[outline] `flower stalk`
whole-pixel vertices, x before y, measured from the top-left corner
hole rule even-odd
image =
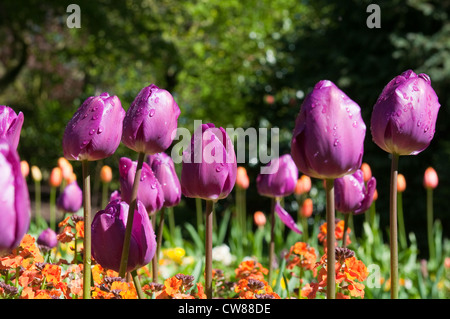
[[[84,248],[83,259],[83,299],[91,299],[91,235],[91,207],[90,184],[89,162],[83,159],[82,163],[83,185],[83,201],[84,223],[84,235],[83,244]]]
[[[327,299],[335,299],[336,289],[336,283],[335,276],[336,278],[335,267],[335,210],[334,187],[334,179],[326,179],[326,211],[327,233]]]
[[[398,167],[399,155],[393,152],[392,157],[391,165],[390,196],[390,255],[391,259],[390,263],[391,277],[391,299],[398,299],[398,243],[397,220],[397,189],[398,171]]]
[[[206,295],[208,299],[212,299],[212,245],[213,247],[212,238],[213,219],[214,209],[214,200],[206,200],[206,209],[205,213],[206,217],[205,222],[206,220],[205,237],[205,289]]]

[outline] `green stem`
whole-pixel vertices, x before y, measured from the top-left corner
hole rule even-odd
[[[212,299],[212,246],[213,248],[212,237],[213,218],[214,210],[214,201],[210,200],[206,200],[206,217],[205,240],[205,290],[207,299]]]
[[[390,191],[390,251],[391,263],[390,267],[391,273],[391,299],[398,299],[398,245],[397,222],[397,188],[398,168],[399,154],[392,154],[391,170]]]
[[[82,163],[83,187],[83,200],[84,222],[84,234],[83,245],[84,249],[83,258],[83,299],[91,299],[91,205],[90,182],[89,163],[87,160],[83,160]]]
[[[197,226],[197,230],[200,234],[202,223],[203,223],[202,210],[202,202],[200,198],[196,198],[196,208]]]
[[[398,219],[398,224],[399,236],[400,246],[402,249],[406,249],[407,245],[407,243],[405,227],[403,215],[402,193],[398,191],[397,195],[397,199]]]
[[[344,228],[342,242],[342,247],[345,248],[346,246],[346,240],[348,227],[349,221],[349,219],[351,215],[351,213],[346,213],[344,216]]]
[[[268,278],[268,282],[271,287],[272,284],[273,270],[273,266],[275,254],[275,208],[276,200],[275,198],[271,198],[271,202],[270,221],[270,233],[269,254],[269,267]]]
[[[105,208],[108,202],[108,193],[109,183],[107,183],[103,182],[102,185],[102,208]]]
[[[40,181],[35,181],[35,220],[38,224],[40,222],[41,216],[41,186]]]
[[[171,240],[171,244],[174,245],[175,245],[175,224],[174,213],[174,209],[173,207],[169,207],[168,209],[169,227],[170,234]]]
[[[125,234],[124,242],[122,251],[121,262],[119,270],[119,276],[125,279],[127,269],[129,253],[131,237],[132,228],[134,219],[134,215],[137,202],[137,196],[138,190],[142,169],[143,164],[145,156],[145,153],[140,152],[138,157],[138,161],[133,185],[131,195],[126,227]]]
[[[327,299],[335,299],[336,289],[336,283],[335,276],[336,278],[335,267],[335,210],[334,187],[334,179],[326,179],[326,204],[327,202],[326,211],[327,233]]]
[[[159,222],[157,236],[157,245],[155,254],[153,260],[153,282],[157,283],[158,277],[158,268],[159,256],[161,247],[163,230],[164,224],[164,215],[167,209],[168,208],[164,208],[161,212]],[[155,218],[156,220],[156,216],[155,214]]]
[[[52,185],[50,192],[50,228],[55,231],[56,231],[56,227],[55,223],[56,217],[56,187],[53,187]]]
[[[142,289],[141,286],[138,274],[137,275],[137,270],[133,270],[131,273],[131,274],[133,281],[139,299],[146,299]]]
[[[434,260],[436,256],[435,251],[435,245],[433,237],[433,189],[431,188],[427,188],[427,230],[428,234],[429,254],[429,261]]]

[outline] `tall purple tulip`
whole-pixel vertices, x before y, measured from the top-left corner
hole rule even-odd
[[[401,155],[415,155],[421,152],[428,147],[434,135],[437,117],[440,106],[437,95],[431,85],[431,81],[428,75],[424,74],[418,75],[411,70],[407,70],[390,81],[383,90],[374,106],[371,119],[371,132],[373,137],[373,141],[382,149],[389,153]]]
[[[229,136],[223,128],[217,128],[211,123],[203,124],[197,129],[192,138],[190,147],[183,153],[183,160],[181,176],[181,188],[182,192],[186,197],[199,198],[206,200],[217,200],[225,198],[229,195],[235,185],[237,170],[237,163],[233,144]]]
[[[20,138],[21,131],[24,120],[24,116],[22,112],[19,112],[17,115],[12,108],[4,105],[0,105],[0,137],[4,138],[16,149],[17,149]]]
[[[181,178],[181,189],[183,194],[187,197],[204,199],[206,203],[205,216],[206,214],[205,237],[205,291],[208,299],[212,299],[212,232],[213,224],[214,204],[217,200],[225,198],[229,195],[235,185],[237,172],[237,162],[233,144],[230,138],[226,132],[222,127],[216,128],[214,124],[213,123],[203,124],[196,129],[192,138],[191,143],[187,150],[183,154],[183,160]]]
[[[372,139],[383,150],[392,154],[391,165],[390,198],[390,231],[391,275],[391,299],[398,299],[398,264],[397,207],[397,184],[399,155],[417,155],[428,147],[434,135],[437,117],[440,106],[437,95],[431,86],[431,81],[429,76],[425,74],[418,75],[411,70],[407,70],[390,81],[382,91],[372,111],[371,124]]]
[[[364,141],[366,130],[366,126],[361,116],[360,106],[352,100],[331,81],[324,80],[317,83],[312,91],[306,98],[297,117],[291,145],[291,154],[299,170],[307,176],[323,179],[338,178],[353,172],[361,166],[364,149]]]
[[[161,185],[164,196],[164,207],[172,207],[178,205],[181,199],[181,187],[179,179],[175,170],[175,167],[172,158],[164,152],[163,152],[148,156],[147,161],[153,172],[155,176]]]
[[[0,196],[0,228],[0,255],[4,252],[6,252],[17,247],[28,230],[30,222],[30,203],[28,190],[26,182],[21,172],[20,163],[20,159],[16,149],[5,140],[0,140]]]
[[[81,189],[76,181],[71,182],[73,183],[68,184],[58,198],[57,203],[57,207],[61,210],[67,213],[76,213],[81,209],[83,201],[83,194]]]
[[[92,222],[92,252],[95,259],[101,266],[112,270],[119,271],[121,261],[122,249],[128,216],[129,205],[125,201],[116,200],[109,203],[104,210],[98,211]],[[155,235],[147,212],[143,204],[138,200],[133,220],[129,254],[126,270],[131,271],[135,270],[149,263],[155,254],[156,246]]]
[[[335,239],[334,234],[335,216],[334,179],[338,178],[356,171],[362,164],[366,126],[362,118],[359,105],[351,99],[333,83],[327,80],[322,80],[317,83],[311,93],[306,97],[296,121],[291,144],[291,154],[299,170],[308,176],[325,180],[327,207],[326,211],[327,229],[327,258],[329,267],[327,277],[327,299],[334,299],[336,294],[335,287]]]
[[[356,215],[364,212],[369,209],[373,201],[373,197],[376,187],[376,179],[373,177],[370,178],[366,185],[364,181],[362,170],[359,169],[352,174],[347,175],[334,180],[336,209],[343,213],[352,213]]]
[[[91,205],[90,182],[89,161],[94,161],[106,158],[114,154],[120,143],[122,134],[122,124],[125,116],[125,112],[117,96],[111,96],[105,92],[98,96],[92,96],[85,100],[68,123],[64,133],[62,142],[64,157],[69,160],[82,161],[83,187],[83,205],[84,223],[83,286],[83,299],[91,299],[91,293],[90,289],[91,285],[91,229],[90,225],[91,219]]]
[[[143,163],[138,192],[137,199],[142,202],[148,213],[152,214],[162,208],[164,203],[164,194],[160,183],[147,163]],[[130,204],[131,200],[132,190],[137,166],[137,162],[123,156],[119,161],[119,179],[121,187],[120,192],[122,200]]]
[[[125,112],[118,97],[112,96],[105,92],[98,96],[92,96],[85,100],[68,123],[63,136],[63,149],[65,158],[71,160],[84,161],[82,160],[94,161],[106,158],[114,154],[120,143],[122,134],[122,123],[125,116]]]
[[[171,144],[175,136],[175,131],[177,128],[177,122],[180,114],[180,110],[172,95],[167,91],[152,84],[141,90],[131,105],[126,114],[123,124],[123,131],[122,142],[129,148],[139,153],[154,154],[164,152]]]

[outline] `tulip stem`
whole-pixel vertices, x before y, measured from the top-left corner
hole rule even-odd
[[[145,296],[142,290],[138,274],[137,275],[137,270],[133,270],[131,273],[131,274],[136,291],[139,299],[145,299]]]
[[[50,192],[50,228],[54,231],[56,231],[55,221],[56,219],[56,187],[53,187],[52,185]]]
[[[326,204],[327,202],[326,211],[327,233],[327,299],[335,299],[335,292],[336,288],[335,279],[336,276],[335,271],[335,211],[334,184],[334,179],[326,179]]]
[[[203,222],[202,211],[202,205],[201,198],[197,198],[195,199],[196,203],[196,214],[197,220],[197,230],[200,234],[201,228],[201,226]]]
[[[91,299],[91,207],[90,184],[89,162],[83,159],[82,163],[83,185],[83,200],[84,222],[84,234],[83,245],[84,249],[83,258],[83,299]]]
[[[275,207],[276,199],[271,197],[270,223],[270,233],[269,254],[269,264],[268,281],[270,286],[272,284],[271,279],[272,281],[273,271],[273,266],[275,254],[275,243],[274,239],[275,235]]]
[[[102,185],[102,208],[105,208],[108,202],[108,197],[109,183],[103,182]]]
[[[155,254],[153,258],[153,262],[152,266],[153,270],[153,282],[157,283],[158,277],[158,266],[160,250],[162,241],[162,237],[164,224],[164,215],[167,208],[163,208],[160,213],[160,217],[158,226],[157,239],[157,245]],[[155,221],[156,219],[156,213],[155,215]]]
[[[390,193],[390,238],[391,276],[391,299],[398,299],[398,246],[397,223],[397,189],[398,167],[399,155],[394,153],[392,156],[391,168]]]
[[[137,196],[140,178],[141,176],[142,168],[145,156],[146,153],[140,152],[138,157],[138,161],[131,195],[128,215],[127,220],[124,242],[123,246],[120,266],[119,271],[119,276],[125,279],[126,271],[127,271],[129,252],[131,239],[131,235],[134,218],[134,214],[137,202]]]
[[[344,226],[342,242],[342,247],[344,248],[346,247],[346,243],[347,231],[349,222],[349,218],[351,214],[352,213],[348,213],[344,215]]]
[[[428,233],[429,255],[429,261],[434,260],[436,254],[435,253],[435,247],[433,237],[433,188],[429,187],[427,189],[427,229]]]
[[[38,224],[39,225],[41,217],[41,186],[40,181],[35,181],[35,220]]]
[[[399,241],[402,249],[406,249],[407,245],[407,243],[405,227],[403,215],[402,192],[397,192],[398,221]]]
[[[207,299],[212,299],[212,249],[213,245],[212,240],[213,216],[214,212],[214,201],[210,200],[206,200],[206,218],[205,241],[205,288]]]

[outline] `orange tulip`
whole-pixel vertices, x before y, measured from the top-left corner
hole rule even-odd
[[[266,222],[266,218],[263,212],[260,211],[256,211],[254,214],[254,221],[257,226],[260,227],[264,226]]]
[[[406,182],[405,178],[403,174],[398,174],[397,185],[397,191],[400,192],[404,192],[406,188]]]
[[[313,202],[311,198],[308,198],[303,201],[302,206],[300,210],[300,215],[306,218],[308,218],[312,215],[313,211]]]
[[[248,177],[246,169],[243,167],[241,166],[237,168],[236,183],[236,185],[242,189],[247,189],[249,186],[249,177]]]
[[[30,170],[28,162],[24,160],[23,159],[20,163],[21,167],[21,171],[23,176],[26,177],[29,175]]]
[[[376,188],[373,195],[373,201],[376,201],[378,198],[378,193]]]
[[[52,187],[59,187],[61,184],[63,179],[61,167],[54,167],[50,175],[49,182]]]
[[[67,184],[67,185],[72,183],[72,182],[77,180],[77,177],[75,173],[73,171],[71,175],[69,175],[71,176],[65,179]]]
[[[362,163],[361,167],[362,173],[363,171],[363,176],[364,182],[365,182],[369,181],[372,176],[371,168],[370,168],[369,164],[365,163]]]
[[[107,183],[111,182],[112,178],[112,170],[110,166],[106,165],[105,165],[101,168],[100,175],[101,180],[103,183]]]
[[[64,157],[60,157],[58,160],[58,166],[61,170],[62,174],[62,178],[66,180],[71,179],[73,171],[73,168],[69,161],[65,158]]]
[[[42,179],[42,174],[40,170],[37,166],[33,165],[31,168],[31,173],[33,180],[37,181],[35,182],[40,182]]]
[[[304,194],[309,192],[311,189],[312,184],[311,183],[311,179],[310,177],[306,175],[302,175],[297,181],[297,183],[294,192],[298,195]]]
[[[425,188],[431,188],[433,189],[437,187],[439,181],[437,173],[432,167],[428,167],[425,172],[424,174],[424,178],[423,183]]]

